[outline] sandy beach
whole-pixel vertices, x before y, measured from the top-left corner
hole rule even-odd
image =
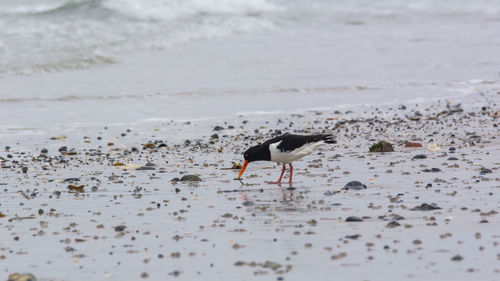
[[[210,124],[191,122],[171,124],[156,123],[153,130],[136,134],[133,127],[103,128],[92,133],[53,136],[33,142],[23,140],[3,148],[1,153],[0,258],[3,278],[14,272],[28,272],[36,275],[37,280],[117,280],[130,279],[281,280],[328,279],[332,276],[352,280],[497,280],[500,274],[498,244],[499,164],[498,105],[498,91],[483,95],[483,102],[465,106],[442,102],[421,106],[413,104],[376,107],[368,106],[346,111],[312,111],[301,114],[280,114],[258,118],[238,118]],[[242,182],[234,181],[243,149],[273,136],[286,132],[303,134],[333,132],[339,144],[323,147],[315,153],[295,163],[295,180],[293,187],[265,184],[279,176],[280,167],[269,162],[251,163]],[[189,131],[198,126],[203,134],[180,141],[169,141],[167,130]],[[370,146],[381,139],[393,144],[394,152],[368,152]],[[350,181],[360,181],[366,188],[345,189]],[[202,181],[177,181],[185,175],[197,175]],[[423,147],[405,147],[406,142],[418,143]]]
[[[3,0],[0,4],[0,280],[18,281],[39,280],[358,280],[362,281],[439,280],[500,280],[499,176],[500,52],[500,5],[497,0],[336,1],[322,0]],[[300,134],[334,134],[337,143],[325,145],[294,164],[293,184],[272,185],[267,183],[278,179],[282,166],[271,162],[251,162],[240,181],[235,180],[244,159],[242,153],[251,146],[285,133]]]

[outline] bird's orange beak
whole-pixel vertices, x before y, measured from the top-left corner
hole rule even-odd
[[[240,179],[246,168],[249,162],[247,161],[249,160],[245,160],[245,161],[239,173],[237,178]]]

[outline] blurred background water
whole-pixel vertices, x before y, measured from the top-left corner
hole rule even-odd
[[[420,0],[416,1],[394,0],[367,1],[296,0],[4,0],[0,2],[0,134],[23,128],[37,131],[84,126],[177,119],[201,119],[274,112],[292,112],[317,108],[336,108],[366,104],[418,102],[440,98],[455,99],[498,87],[500,67],[500,0]]]

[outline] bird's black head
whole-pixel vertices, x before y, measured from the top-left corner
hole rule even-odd
[[[271,158],[270,152],[268,144],[264,143],[250,148],[246,151],[243,153],[245,161],[239,173],[237,178],[240,179],[246,168],[249,163],[255,161],[265,161],[265,160],[269,161]]]
[[[269,161],[271,157],[270,154],[269,147],[270,146],[261,144],[250,148],[246,151],[244,153],[244,159],[249,162],[258,161]]]

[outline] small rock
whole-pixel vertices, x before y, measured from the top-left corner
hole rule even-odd
[[[325,197],[326,196],[330,196],[334,194],[334,193],[331,192],[331,191],[328,191],[324,192]]]
[[[224,130],[224,128],[220,126],[215,126],[213,130],[214,131],[219,131]]]
[[[363,221],[360,217],[356,216],[351,216],[347,217],[345,221],[348,222],[361,222]]]
[[[37,280],[35,276],[33,274],[27,273],[13,273],[8,276],[8,280],[6,281],[35,281]]]
[[[423,172],[439,172],[442,170],[438,168],[432,168],[430,169],[424,169]]]
[[[67,186],[68,192],[70,192],[83,193],[84,191],[84,185],[71,185],[71,184]]]
[[[419,206],[417,206],[409,210],[414,211],[427,211],[432,210],[441,209],[441,208],[433,204],[432,205],[425,203],[424,203]]]
[[[487,174],[492,173],[492,170],[485,168],[481,168],[480,173],[480,175],[484,175]]]
[[[349,190],[349,189],[358,190],[365,189],[367,188],[366,185],[365,185],[358,181],[352,181],[350,182],[344,186],[344,189]]]
[[[242,164],[239,162],[233,162],[232,165],[231,169],[238,169],[238,170],[242,168]]]
[[[78,178],[68,178],[63,181],[68,182],[77,182],[81,180]]]
[[[134,169],[139,171],[144,170],[154,170],[156,169],[152,166],[141,166],[141,167]]]
[[[451,161],[455,161],[460,160],[456,157],[450,157],[446,160]]]
[[[120,225],[118,226],[117,226],[113,229],[117,232],[120,232],[125,230],[126,228],[126,226],[124,225]]]
[[[369,148],[369,152],[393,152],[394,150],[391,144],[385,141],[379,141],[378,143],[374,144]]]
[[[406,142],[405,147],[405,148],[409,148],[422,147],[422,144],[418,143],[410,142]]]
[[[463,259],[463,257],[462,256],[457,254],[457,255],[454,256],[450,259],[453,261],[462,261]]]
[[[396,221],[392,221],[390,222],[385,226],[388,228],[392,228],[400,226],[400,223]]]
[[[425,159],[428,157],[424,154],[419,154],[414,156],[410,159],[414,160],[421,159]]]
[[[182,181],[201,181],[201,178],[199,176],[195,175],[185,175],[179,180]]]
[[[441,150],[441,149],[437,144],[433,143],[429,144],[428,143],[427,150],[431,152],[436,152]]]

